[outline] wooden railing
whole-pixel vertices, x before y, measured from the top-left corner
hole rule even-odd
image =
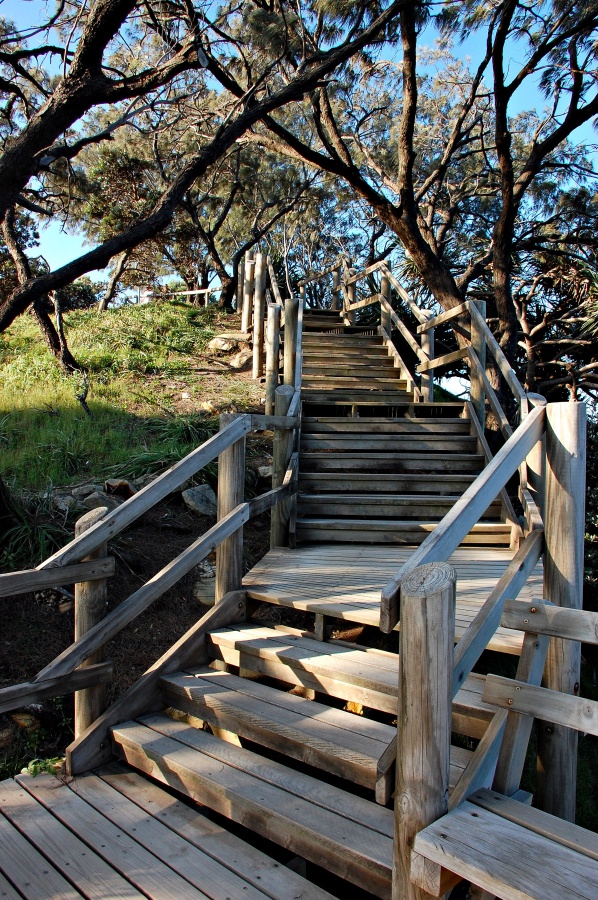
[[[114,574],[114,559],[109,557],[84,561],[213,460],[219,459],[218,490],[218,518],[216,524],[117,607],[95,624],[39,672],[32,681],[0,690],[0,713],[48,697],[86,689],[111,680],[112,664],[108,662],[83,666],[109,641],[212,552],[216,549],[216,601],[241,588],[242,568],[242,527],[252,518],[289,500],[297,491],[297,467],[293,455],[294,436],[299,423],[295,388],[279,388],[285,401],[285,413],[272,416],[246,414],[221,417],[221,430],[215,435],[114,510],[105,512],[93,525],[34,569],[22,572],[0,574],[0,597],[48,587],[107,579]],[[245,438],[251,431],[275,430],[275,438],[283,433],[290,436],[276,455],[274,489],[250,500],[244,500],[245,462]],[[278,522],[277,538],[287,540],[290,512]]]

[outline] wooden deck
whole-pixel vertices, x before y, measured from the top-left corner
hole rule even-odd
[[[268,898],[315,900],[332,900],[331,895],[205,816],[197,807],[192,808],[145,778],[119,765],[98,775],[90,774],[63,782],[49,775],[23,776],[0,784],[0,898],[38,900],[59,900],[129,898],[220,900],[264,900]]]
[[[244,585],[252,598],[366,625],[379,626],[380,591],[413,552],[413,547],[398,546],[352,545],[329,544],[303,547],[294,550],[279,548],[270,551],[244,578]],[[457,572],[456,638],[460,639],[476,614],[491,592],[514,555],[513,550],[465,546],[458,549],[449,560]],[[513,654],[520,654],[522,635],[500,627],[488,645],[490,649]],[[531,602],[537,601],[543,597],[543,571],[540,562],[521,591],[520,599]]]

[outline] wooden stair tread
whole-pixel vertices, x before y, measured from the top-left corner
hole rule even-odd
[[[459,472],[480,472],[483,466],[483,458],[481,454],[451,454],[450,460],[441,454],[404,452],[400,453],[376,453],[339,451],[334,453],[324,454],[313,451],[302,451],[300,459],[300,471],[324,471],[332,469],[345,471],[360,470],[387,472],[399,475],[406,471],[427,472],[443,472],[447,474],[455,474]]]
[[[270,687],[259,682],[208,668],[204,668],[190,673],[179,673],[162,679],[161,684],[165,700],[173,707],[282,754],[374,790],[379,780],[389,774],[387,765],[381,770],[381,759],[396,735],[396,728]],[[454,786],[472,755],[471,751],[456,747],[451,752],[450,788]],[[384,797],[384,803],[392,789]]]
[[[309,434],[337,433],[342,434],[356,434],[363,432],[371,435],[380,433],[384,434],[405,433],[424,435],[448,433],[453,436],[456,432],[469,435],[470,426],[467,420],[456,418],[433,419],[419,418],[362,417],[352,418],[304,416],[302,420],[302,434]]]
[[[369,653],[299,636],[281,627],[277,629],[250,625],[240,628],[219,629],[209,635],[208,652],[211,657],[273,677],[290,684],[299,684],[325,694],[356,702],[385,712],[396,713],[397,695],[397,656],[390,653]],[[491,719],[496,708],[480,700],[485,680],[483,676],[471,675],[458,693],[453,704],[454,714],[464,717],[471,716],[479,725],[474,736],[480,736]],[[255,592],[249,584],[247,588],[250,597]]]
[[[466,474],[460,475],[428,474],[424,476],[416,474],[399,474],[383,473],[383,475],[358,472],[299,472],[299,491],[349,491],[353,493],[367,493],[378,492],[383,493],[388,490],[394,490],[398,493],[409,490],[421,497],[427,494],[458,498],[473,481],[476,476]]]
[[[594,861],[568,847],[559,845],[550,839],[467,801],[420,832],[415,839],[414,850],[425,858],[445,867],[493,894],[505,898],[523,900],[592,900],[598,895],[598,871]]]
[[[117,750],[129,763],[204,805],[299,854],[381,897],[389,897],[391,881],[393,813],[369,802],[233,745],[163,716],[148,716],[138,722],[130,722],[113,729],[113,738]]]

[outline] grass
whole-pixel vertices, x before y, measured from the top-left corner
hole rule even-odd
[[[200,401],[212,401],[215,409],[245,408],[259,400],[259,386],[221,372],[212,358],[203,359],[208,342],[218,332],[221,322],[231,328],[229,317],[214,308],[198,309],[182,303],[166,302],[109,311],[99,316],[94,310],[73,312],[67,316],[67,337],[74,356],[89,370],[89,406],[93,415],[87,416],[75,396],[81,391],[81,378],[65,376],[44,344],[32,319],[22,315],[0,339],[0,474],[20,489],[38,489],[117,474],[131,477],[153,473],[183,456],[217,430],[217,416],[199,411]]]

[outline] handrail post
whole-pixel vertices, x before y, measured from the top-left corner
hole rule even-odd
[[[346,305],[351,305],[355,303],[356,297],[356,282],[352,282],[351,284],[346,285]],[[354,325],[355,321],[355,311],[349,311],[345,310],[344,319],[346,325]],[[357,270],[351,267],[347,270],[349,277],[357,274]]]
[[[417,859],[412,857],[412,846],[416,834],[448,811],[452,698],[451,693],[454,659],[456,573],[448,563],[432,563],[416,568],[401,581],[401,639],[399,666],[394,847],[392,885],[392,900],[424,900],[432,895],[412,882],[411,877],[417,867]]]
[[[391,296],[391,285],[387,274],[381,273],[380,292],[384,299],[390,304]],[[390,312],[381,305],[381,327],[385,330],[389,337],[391,337],[392,324],[391,319]]]
[[[559,606],[580,609],[582,605],[584,560],[586,404],[573,402],[548,403],[546,410],[546,447],[544,598]],[[569,821],[575,822],[577,751],[577,731],[541,721],[538,734],[538,806],[547,812]],[[546,688],[569,694],[578,694],[580,673],[580,646],[577,642],[552,638],[548,653],[544,681]]]
[[[282,486],[293,449],[294,431],[290,429],[276,429],[274,434],[273,447],[273,464],[272,489]],[[288,546],[290,505],[288,500],[283,500],[273,507],[271,515],[271,537],[270,544],[271,548],[283,546]],[[275,392],[275,415],[282,416],[287,414],[294,392],[294,387],[285,384],[277,388]]]
[[[249,332],[252,326],[253,297],[254,291],[255,260],[253,250],[248,250],[245,254],[245,260],[243,270],[243,301],[242,312],[241,331],[245,333]]]
[[[294,386],[295,380],[297,348],[297,338],[298,322],[299,302],[297,298],[290,297],[285,300],[284,339],[284,345],[283,349],[284,357],[284,371],[283,380],[285,384]]]
[[[268,303],[266,338],[266,392],[265,411],[266,415],[272,415],[274,411],[275,399],[275,391],[278,386],[279,368],[280,323],[282,307],[278,304]]]
[[[235,298],[236,312],[241,314],[243,309],[244,287],[244,278],[245,262],[243,257],[239,261],[237,271],[237,280]]]
[[[244,500],[245,463],[245,435],[219,454],[218,463],[217,518],[218,522]],[[217,547],[216,556],[215,599],[216,603],[230,591],[241,589],[243,572],[243,528],[241,527]],[[235,414],[225,413],[220,415],[220,431],[236,418]]]
[[[485,398],[482,381],[476,369],[472,366],[470,370],[470,398],[477,417],[483,427],[485,423]],[[479,360],[482,370],[486,369],[486,342],[484,332],[480,327],[476,317],[471,317],[471,345]],[[486,320],[486,302],[483,300],[472,300],[483,319]]]
[[[340,295],[341,271],[340,265],[333,270],[333,280],[332,295],[331,310],[338,310],[341,308]]]
[[[434,378],[433,371],[429,371],[421,374],[421,388],[422,398],[424,402],[433,402],[434,398]],[[423,351],[431,361],[434,357],[434,328],[432,328],[421,334],[421,346]]]
[[[107,602],[107,579],[84,582],[75,584],[75,641],[82,637],[105,617]],[[104,683],[75,692],[74,733],[77,739],[103,712],[106,705],[106,689]],[[88,530],[107,513],[107,506],[90,510],[75,523],[75,537],[79,536]],[[100,647],[81,665],[85,666],[106,661],[105,647]],[[86,557],[84,561],[103,558],[107,555],[107,544],[104,543]]]
[[[263,253],[259,252],[256,255],[255,272],[254,307],[253,336],[253,379],[259,378],[263,375],[264,365],[264,327],[265,305],[265,277],[266,273],[265,258]]]

